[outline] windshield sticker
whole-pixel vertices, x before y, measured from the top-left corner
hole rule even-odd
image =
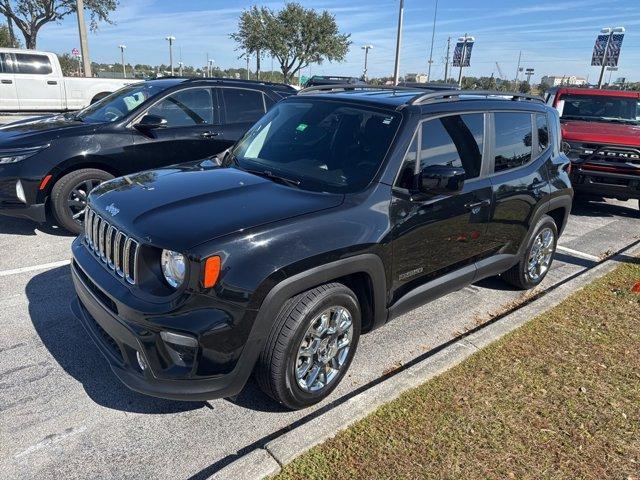
[[[392,122],[393,118],[394,117],[386,117],[383,121],[382,123],[386,125],[388,125]]]
[[[304,123],[300,123],[296,128],[297,131],[300,132],[304,132],[308,126],[308,125]]]

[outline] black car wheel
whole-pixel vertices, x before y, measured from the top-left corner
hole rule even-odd
[[[339,383],[349,367],[358,343],[361,326],[361,313],[356,295],[347,287],[337,282],[320,286],[298,295],[286,302],[275,321],[274,325],[260,357],[257,369],[257,380],[263,390],[274,399],[290,409],[300,409],[317,403],[329,395]]]
[[[84,225],[84,213],[89,192],[104,181],[114,178],[112,175],[104,171],[96,169],[82,169],[67,174],[57,181],[52,190],[51,196],[52,208],[54,214],[57,221],[62,227],[71,232],[77,234],[81,233]]]
[[[526,249],[520,262],[510,269],[502,274],[502,278],[509,283],[521,289],[531,289],[543,281],[551,266],[556,248],[558,236],[557,228],[552,218],[545,214],[538,223],[528,241]]]

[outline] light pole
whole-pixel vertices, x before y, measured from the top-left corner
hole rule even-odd
[[[213,68],[214,60],[212,59],[208,59],[208,67],[209,77],[212,77],[213,75]]]
[[[123,78],[126,78],[126,71],[124,55],[124,50],[126,49],[126,45],[122,44],[117,47],[120,49],[121,53],[121,61],[123,72]]]
[[[169,45],[169,52],[170,68],[171,76],[175,75],[174,74],[173,59],[173,54],[172,49],[173,43],[176,39],[174,36],[170,35],[165,38],[168,41]]]
[[[462,85],[462,78],[463,70],[467,52],[467,45],[475,41],[474,37],[469,36],[466,34],[462,37],[458,37],[458,42],[462,42],[462,47],[460,59],[458,86],[461,87]]]
[[[611,84],[612,72],[617,71],[618,69],[618,67],[614,67],[610,66],[606,68],[609,73],[608,85],[610,86]]]
[[[527,83],[530,84],[530,80],[531,76],[535,73],[535,70],[532,68],[526,68],[525,71],[525,75],[527,78]]]
[[[448,83],[448,70],[450,58],[451,37],[448,37],[447,44],[447,51],[445,59],[445,68],[444,79],[445,83]]]
[[[367,79],[367,75],[368,55],[368,51],[374,47],[371,45],[365,45],[360,48],[364,50],[365,50],[364,67],[363,75],[363,79],[366,83]]]
[[[607,35],[607,39],[603,54],[602,65],[598,83],[599,90],[602,86],[604,74],[608,59],[607,58],[609,51],[609,47],[611,43],[612,38],[615,33],[625,33],[625,27],[616,27],[612,28],[606,27],[601,29],[601,33]]]
[[[184,63],[181,61],[178,62],[179,72],[179,76],[182,77],[183,75],[183,69]]]
[[[399,6],[398,23],[397,32],[396,47],[394,69],[394,85],[398,85],[399,77],[399,67],[401,44],[403,22],[404,4],[404,0],[400,0]]]
[[[91,77],[91,65],[89,53],[87,33],[84,17],[84,7],[83,0],[76,0],[77,5],[77,16],[79,32],[80,42],[81,56],[83,64],[84,74],[85,77]]]
[[[434,13],[432,33],[430,52],[428,63],[428,81],[431,81],[431,69],[433,61],[433,55],[434,41],[436,25],[437,15],[438,4],[438,0],[436,0]]]

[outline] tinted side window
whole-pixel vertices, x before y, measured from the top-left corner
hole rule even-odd
[[[484,138],[484,114],[466,114],[464,115],[453,115],[423,122],[420,155],[420,169],[433,165],[443,165],[464,168],[467,179],[475,178],[480,175]]]
[[[0,73],[11,73],[11,69],[7,61],[6,55],[8,54],[0,53]]]
[[[538,151],[541,152],[545,150],[550,144],[549,130],[547,116],[540,114],[536,114],[536,127],[538,135]]]
[[[532,156],[532,125],[531,114],[527,113],[503,112],[494,113],[495,119],[495,172],[499,172],[518,167],[523,165],[531,160]]]
[[[16,64],[14,64],[14,70],[20,74],[48,74],[52,73],[52,68],[48,57],[44,55],[23,54],[17,53],[15,54]]]
[[[194,88],[177,92],[167,97],[149,109],[147,113],[160,116],[167,120],[167,126],[172,127],[177,127],[201,125],[214,123],[212,90],[207,88]]]
[[[224,101],[226,117],[226,123],[230,124],[235,123],[252,123],[261,118],[265,111],[263,96],[262,92],[252,90],[229,88],[221,88]]]

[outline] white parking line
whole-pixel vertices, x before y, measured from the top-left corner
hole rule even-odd
[[[0,277],[2,277],[34,271],[50,269],[70,264],[70,259],[61,261],[44,264],[26,267],[16,269],[0,271]]]
[[[598,262],[601,260],[599,257],[586,253],[582,252],[566,247],[559,245],[556,248],[556,249],[563,252],[571,254],[578,257],[593,261]]]
[[[49,435],[41,441],[14,455],[14,458],[18,459],[24,456],[47,447],[58,443],[69,437],[85,432],[88,429],[84,426],[79,427],[72,427],[68,428],[63,432]]]

